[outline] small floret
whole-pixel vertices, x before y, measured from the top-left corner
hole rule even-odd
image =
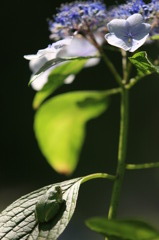
[[[114,19],[107,24],[108,29],[110,33],[106,34],[105,37],[107,41],[109,44],[120,48],[125,50],[126,51],[134,52],[136,50],[145,43],[146,39],[148,38],[151,27],[150,24],[145,23],[141,14],[133,14],[133,15],[127,18],[126,20],[122,19]]]

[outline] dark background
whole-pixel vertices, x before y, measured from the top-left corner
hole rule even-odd
[[[10,203],[22,195],[48,184],[69,179],[64,176],[60,176],[52,170],[41,153],[37,145],[32,126],[33,124],[34,112],[32,108],[32,100],[35,92],[27,85],[30,77],[30,73],[27,60],[23,59],[23,55],[27,54],[36,53],[38,49],[45,48],[50,42],[49,37],[49,33],[46,19],[56,12],[56,7],[60,6],[60,1],[25,0],[6,1],[2,0],[0,9],[1,13],[1,68],[0,103],[1,113],[0,124],[1,122],[0,153],[1,160],[0,169],[0,210],[4,209]],[[127,162],[135,163],[159,161],[159,77],[156,75],[147,77],[131,90],[130,103],[130,121]],[[107,112],[97,119],[92,121],[88,124],[86,140],[81,154],[79,164],[75,172],[72,177],[76,177],[95,172],[102,172],[115,173],[118,139],[119,117],[119,96],[112,99],[110,108]],[[119,212],[119,216],[133,216],[138,217],[154,224],[158,227],[159,215],[159,170],[149,170],[131,171],[126,173]],[[83,239],[102,239],[85,227],[83,220],[95,215],[103,215],[107,213],[110,197],[112,184],[104,180],[95,180],[82,186],[80,193],[77,210],[70,225],[60,238],[61,240],[74,239],[78,240]],[[79,89],[107,89],[117,86],[111,75],[102,62],[99,65],[90,69],[86,69],[80,73],[73,84],[64,86],[57,91],[56,94]],[[159,49],[157,44],[144,47],[148,51],[152,59],[158,57]],[[119,70],[121,66],[119,64],[120,56],[109,53],[112,60],[116,62]]]

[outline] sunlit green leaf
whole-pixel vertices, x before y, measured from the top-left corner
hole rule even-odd
[[[38,108],[41,103],[51,94],[58,88],[62,85],[67,77],[72,74],[75,75],[79,73],[82,69],[88,60],[86,59],[83,59],[79,60],[75,60],[64,63],[61,65],[56,67],[51,73],[48,78],[48,81],[41,90],[37,92],[34,98],[33,102],[33,106],[35,109]]]
[[[114,237],[118,239],[125,240],[159,240],[159,232],[154,228],[150,225],[144,222],[137,220],[109,220],[106,218],[97,217],[95,218],[87,219],[86,224],[90,229],[103,235],[107,237]]]
[[[108,106],[108,99],[109,91],[102,92],[96,91],[81,91],[77,92],[73,92],[59,95],[49,100],[40,107],[35,116],[34,128],[37,140],[40,148],[42,152],[52,167],[58,172],[64,174],[71,174],[76,167],[78,160],[81,148],[84,140],[85,134],[85,126],[87,121],[98,116],[106,110]]]
[[[81,183],[84,178],[80,177],[82,178],[78,178],[63,182],[47,186],[22,197],[13,203],[4,210],[0,215],[0,239],[3,240],[38,240],[36,239],[56,240],[59,236],[64,230],[69,222],[74,212],[78,195],[79,188]],[[60,186],[62,190],[63,194],[63,198],[65,201],[65,205],[63,209],[53,219],[48,222],[44,223],[40,223],[36,220],[35,215],[35,210],[36,204],[40,198],[46,194],[48,190],[50,190],[55,186]]]

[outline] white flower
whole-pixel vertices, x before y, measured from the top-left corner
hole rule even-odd
[[[85,39],[84,38],[74,37],[68,37],[68,38],[56,42],[44,49],[38,51],[37,54],[33,55],[25,55],[24,58],[28,60],[30,60],[29,65],[33,73],[33,75],[38,72],[41,67],[50,60],[52,60],[58,58],[80,57],[94,56],[98,55],[98,52],[96,48]],[[41,90],[48,80],[48,76],[53,69],[60,65],[64,63],[65,62],[62,62],[51,67],[37,77],[31,84],[34,90],[38,91]],[[88,60],[85,66],[86,67],[90,67],[95,65],[99,63],[100,60],[97,58],[93,58]],[[70,75],[65,79],[64,83],[69,84],[67,83],[71,83],[74,79],[76,75]],[[102,42],[102,41],[98,36],[97,38],[98,42]]]
[[[37,54],[31,55],[25,55],[24,58],[28,60],[30,60],[29,65],[30,68],[33,73],[33,75],[47,62],[50,60],[55,59],[56,59],[57,55],[61,50],[64,46],[66,46],[70,44],[72,40],[72,37],[70,37],[52,44],[53,45],[50,45],[46,48],[38,51]],[[48,76],[50,73],[55,67],[56,66],[53,66],[47,70],[42,74],[34,81],[31,84],[34,90],[38,91],[42,89],[42,88],[45,84],[47,82]]]

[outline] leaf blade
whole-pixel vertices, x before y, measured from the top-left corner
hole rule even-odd
[[[75,92],[63,94],[57,96],[43,104],[37,112],[35,116],[34,128],[37,140],[41,150],[43,154],[47,159],[49,163],[54,169],[60,173],[67,174],[71,174],[74,170],[76,168],[81,148],[84,140],[85,134],[85,128],[87,121],[93,118],[97,117],[107,109],[109,104],[109,100],[106,92],[90,91],[78,91],[80,92]]]
[[[136,66],[139,76],[143,76],[148,75],[155,72],[158,73],[159,73],[159,67],[156,66],[152,64],[150,60],[149,60],[146,52],[144,51],[136,53],[131,57],[129,57],[130,62]]]

